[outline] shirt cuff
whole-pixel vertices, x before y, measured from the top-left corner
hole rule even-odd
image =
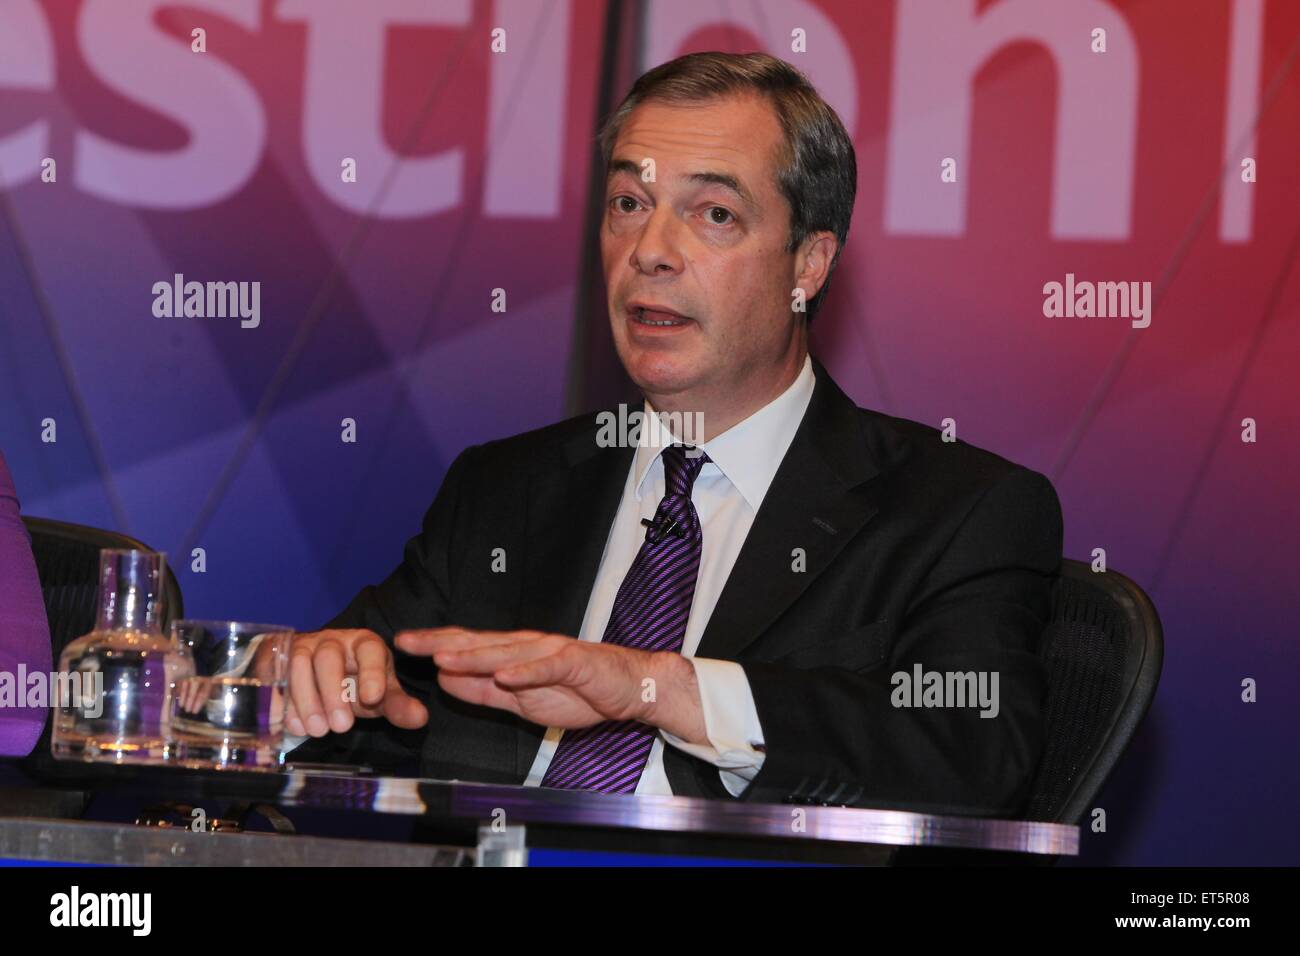
[[[732,661],[703,658],[688,658],[694,667],[702,708],[708,744],[691,744],[666,731],[660,731],[665,741],[683,751],[718,767],[721,780],[732,796],[739,796],[758,773],[765,758],[763,733],[750,687],[742,665]]]

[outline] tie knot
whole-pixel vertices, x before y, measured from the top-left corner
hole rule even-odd
[[[675,444],[663,449],[662,458],[664,462],[666,495],[679,495],[689,498],[695,480],[704,464],[710,460],[703,450],[693,446],[688,447],[680,444]]]

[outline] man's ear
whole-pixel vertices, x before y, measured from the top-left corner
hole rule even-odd
[[[796,287],[804,290],[806,301],[811,301],[815,297],[825,284],[839,244],[831,231],[822,231],[808,235],[801,244],[796,254]]]

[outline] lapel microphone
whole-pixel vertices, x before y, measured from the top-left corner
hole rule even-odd
[[[686,529],[670,516],[666,515],[658,522],[653,519],[643,518],[640,523],[649,529],[647,533],[647,539],[651,544],[656,544],[669,534],[681,538],[686,538]]]

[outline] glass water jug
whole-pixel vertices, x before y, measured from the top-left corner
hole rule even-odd
[[[60,655],[51,746],[55,758],[120,763],[162,763],[169,760],[172,699],[177,683],[195,675],[191,653],[162,630],[164,556],[158,552],[106,549],[101,552],[97,620],[93,631],[69,643]]]

